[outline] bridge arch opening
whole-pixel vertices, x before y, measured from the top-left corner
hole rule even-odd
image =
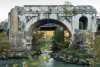
[[[88,25],[88,18],[86,16],[82,16],[81,18],[80,16],[79,23],[79,29],[82,30],[86,30]]]
[[[61,38],[61,36],[63,36],[64,35],[64,37],[68,34],[67,38],[64,38],[64,40],[60,40],[58,39],[58,42],[62,43],[61,42],[64,42],[66,40],[66,42],[68,42],[68,43],[66,43],[67,44],[66,47],[68,47],[70,43],[69,41],[71,37],[71,36],[72,35],[69,29],[68,29],[67,25],[64,24],[63,22],[54,19],[42,19],[42,20],[39,20],[35,22],[29,27],[28,32],[27,34],[29,35],[29,37],[32,37],[32,39],[31,42],[33,43],[31,44],[33,48],[33,46],[35,46],[35,44],[33,42],[37,41],[34,38],[35,37],[33,32],[36,31],[37,29],[40,28],[42,25],[50,23],[57,24],[58,26],[62,27],[62,28],[59,28],[60,31],[63,28],[64,32],[63,32],[64,34],[63,35],[59,35],[57,34],[58,37],[61,39],[63,39],[63,38]],[[54,50],[55,51],[55,50],[60,50],[60,48],[58,49],[58,47],[56,47],[54,49],[56,49]],[[57,43],[56,45],[59,44]],[[65,45],[64,43],[63,45]],[[66,34],[66,33],[68,33]],[[67,39],[69,39],[67,40]],[[62,41],[60,42],[60,41]],[[60,33],[60,32],[59,32]],[[54,35],[54,34],[53,34]],[[31,35],[31,36],[30,35]],[[59,36],[60,36],[60,37]],[[41,37],[42,38],[42,37]],[[48,37],[47,37],[48,38]],[[57,38],[56,39],[57,39]],[[35,41],[34,40],[35,40]],[[54,43],[55,44],[55,43]],[[40,45],[40,44],[39,44]],[[36,45],[37,46],[37,45]],[[36,47],[35,47],[36,48]],[[39,49],[39,48],[38,49]]]
[[[45,24],[52,23],[62,26],[64,29],[65,30],[69,33],[69,37],[73,36],[72,35],[71,32],[68,28],[67,25],[66,25],[62,22],[58,20],[52,19],[41,19],[43,20],[39,20],[35,22],[29,27],[28,32],[28,33],[26,34],[31,35],[33,34],[31,33],[39,27]]]

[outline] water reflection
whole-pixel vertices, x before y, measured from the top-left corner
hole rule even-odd
[[[48,63],[44,61],[42,61],[42,64],[44,64],[38,67],[87,67],[84,65],[79,65],[71,64],[67,64],[63,62],[55,60],[52,58],[51,58]]]
[[[85,67],[85,65],[78,65],[72,64],[68,64],[55,60],[52,58],[51,58],[48,63],[43,60],[40,60],[40,64],[37,66],[35,67]],[[11,59],[9,60],[0,60],[0,67],[5,67],[7,63],[9,66],[7,66],[8,67],[12,67],[12,65],[16,63],[21,65],[19,66],[22,67],[21,62],[25,60],[21,59]]]

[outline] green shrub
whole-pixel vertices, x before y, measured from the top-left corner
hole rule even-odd
[[[73,57],[78,58],[82,58],[82,53],[76,52],[74,52],[73,55]]]

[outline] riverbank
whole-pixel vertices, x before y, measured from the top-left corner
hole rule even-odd
[[[74,55],[68,55],[62,54],[62,55],[55,53],[51,53],[51,57],[55,59],[69,64],[73,64],[84,65],[90,65],[89,61],[92,59],[89,58],[76,58],[72,56]]]
[[[44,62],[44,65],[42,64],[43,62],[42,63],[38,63],[42,65],[37,67],[86,67],[86,65],[82,65],[72,64],[67,64],[60,61],[56,60],[52,58],[50,58],[49,62]],[[15,63],[20,65],[18,66],[21,67],[22,67],[22,62],[26,60],[27,61],[29,62],[29,59],[9,59],[5,60],[0,60],[0,67],[6,67],[6,65],[9,65],[7,67],[12,67],[14,63],[15,65]]]

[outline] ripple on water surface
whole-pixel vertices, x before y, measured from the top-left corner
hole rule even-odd
[[[51,58],[48,63],[44,61],[40,61],[40,65],[36,67],[87,67],[84,65],[78,65],[72,64],[68,64],[55,60],[52,58]],[[0,60],[0,67],[12,67],[12,65],[16,63],[21,65],[19,66],[22,67],[21,64],[22,61],[25,61],[22,59],[11,59],[7,60]]]

